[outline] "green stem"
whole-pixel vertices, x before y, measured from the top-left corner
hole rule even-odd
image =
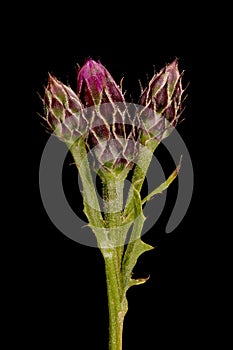
[[[95,187],[94,185],[92,176],[87,156],[86,148],[84,139],[80,138],[79,140],[72,145],[68,145],[77,166],[82,183],[83,187],[83,192],[84,212],[88,219],[89,225],[93,228],[102,228],[105,226],[100,209]]]
[[[153,156],[153,153],[159,144],[159,142],[155,140],[150,140],[147,144],[146,146],[141,147],[138,158],[137,163],[135,167],[133,176],[132,181],[132,185],[130,189],[126,204],[126,206],[124,212],[124,216],[125,218],[129,217],[129,222],[134,217],[133,212],[134,214],[134,203],[133,188],[139,192],[140,193],[143,184],[149,167]]]
[[[109,317],[109,350],[122,350],[122,346],[123,324],[125,315],[127,311],[127,300],[122,285],[122,279],[121,272],[125,238],[129,227],[126,225],[122,226],[123,193],[125,176],[118,177],[114,175],[106,173],[102,173],[101,176],[103,188],[103,194],[105,218],[106,227],[109,229],[109,239],[113,247],[106,249],[101,249],[105,261],[105,265],[108,297]]]
[[[122,289],[119,279],[120,272],[117,266],[116,259],[117,261],[117,252],[115,247],[111,249],[102,250],[105,262],[105,266],[107,286],[108,299],[109,317],[109,350],[122,350],[122,346],[123,326],[124,318],[127,311],[127,302],[125,296],[122,299]]]
[[[126,296],[126,290],[132,285],[143,283],[146,280],[132,280],[130,277],[133,268],[139,255],[143,252],[152,248],[138,240],[131,244],[127,251],[126,258],[123,260],[124,244],[128,230],[131,224],[123,224],[123,198],[124,182],[128,172],[127,170],[119,176],[106,172],[100,174],[102,180],[103,190],[104,210],[105,214],[103,220],[88,160],[86,154],[85,141],[81,139],[70,147],[71,152],[78,168],[80,177],[83,185],[84,212],[88,218],[89,224],[97,238],[98,245],[103,255],[105,262],[109,315],[109,350],[122,350],[123,323],[128,307]],[[138,192],[138,201],[132,200],[134,215],[143,219],[135,221],[133,232],[137,232],[136,239],[140,234],[144,219],[141,213],[141,200]],[[144,170],[141,175],[134,176],[134,187],[141,188],[145,174],[144,161],[140,161],[137,171]],[[137,209],[135,213],[135,205]],[[137,224],[140,221],[141,225]]]
[[[113,175],[114,176],[108,177],[102,177],[103,193],[104,207],[105,217],[105,221],[108,223],[109,227],[113,228],[119,226],[121,221],[121,212],[123,204],[123,197],[124,179],[119,179]]]
[[[102,174],[101,179],[102,179],[103,197],[104,202],[105,222],[106,225],[109,229],[109,238],[116,250],[118,258],[117,261],[119,270],[120,270],[125,240],[129,226],[127,225],[122,225],[122,220],[123,198],[124,184],[125,176],[118,177],[114,175]]]

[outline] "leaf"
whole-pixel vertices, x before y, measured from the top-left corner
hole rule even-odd
[[[148,279],[135,279],[135,280],[131,278],[133,269],[134,268],[139,257],[145,252],[153,249],[153,247],[145,243],[140,239],[141,233],[145,219],[145,216],[143,215],[142,208],[141,200],[139,192],[134,188],[134,210],[135,218],[129,243],[128,243],[126,251],[123,258],[121,274],[124,293],[133,285],[143,284]]]
[[[128,288],[127,288],[128,290],[131,286],[144,284],[150,277],[149,275],[147,278],[146,278],[130,279],[128,284]]]
[[[161,193],[169,187],[169,186],[174,180],[177,176],[179,172],[181,165],[182,157],[181,155],[180,160],[178,165],[176,168],[168,178],[166,181],[161,184],[154,190],[142,200],[142,205],[146,202],[152,199],[156,194],[160,194]]]

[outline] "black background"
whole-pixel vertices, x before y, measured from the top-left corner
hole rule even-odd
[[[124,331],[124,349],[160,349],[176,346],[186,349],[191,345],[197,346],[206,333],[205,320],[207,316],[209,300],[205,289],[208,266],[204,264],[205,245],[201,222],[201,217],[205,204],[201,198],[201,165],[199,156],[204,136],[197,119],[200,114],[200,99],[201,89],[199,82],[202,69],[199,47],[200,40],[205,41],[205,33],[200,33],[201,19],[199,14],[199,24],[190,18],[188,11],[184,15],[178,7],[170,8],[148,7],[129,10],[117,4],[106,12],[97,6],[89,5],[80,7],[53,9],[38,7],[33,8],[23,35],[25,48],[24,63],[26,65],[24,73],[28,80],[27,89],[29,93],[30,111],[26,112],[29,131],[30,148],[25,149],[30,170],[26,193],[30,195],[27,215],[31,219],[25,219],[24,244],[21,255],[20,274],[16,273],[15,283],[19,291],[16,303],[20,310],[18,316],[19,322],[23,329],[19,335],[27,344],[54,347],[59,345],[67,349],[80,348],[90,349],[94,348],[107,349],[108,339],[108,312],[103,259],[98,249],[81,245],[69,239],[56,229],[49,219],[41,202],[38,181],[38,173],[41,156],[48,137],[38,115],[43,113],[42,104],[38,95],[42,95],[47,81],[47,73],[51,72],[66,84],[70,84],[75,90],[76,78],[76,63],[82,65],[88,57],[98,60],[107,67],[118,84],[124,75],[123,87],[126,92],[126,100],[137,102],[140,92],[138,78],[145,87],[149,77],[177,56],[180,70],[184,70],[184,86],[190,82],[187,92],[186,108],[183,114],[184,121],[177,128],[186,144],[193,162],[195,183],[192,201],[187,213],[181,224],[170,235],[164,232],[177,192],[176,181],[168,190],[166,207],[158,222],[142,239],[157,248],[141,256],[135,269],[135,277],[151,277],[145,285],[131,288],[128,293],[129,310],[125,320]],[[76,169],[69,166],[69,157],[64,167],[64,179],[67,195],[75,203]],[[168,174],[172,171],[174,164],[165,161],[164,166]],[[168,154],[160,149],[157,158],[161,159]]]

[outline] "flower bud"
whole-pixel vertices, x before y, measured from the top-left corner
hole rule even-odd
[[[147,139],[156,138],[160,140],[168,136],[172,130],[172,127],[176,126],[178,119],[182,111],[181,106],[181,98],[184,90],[182,89],[181,80],[182,74],[179,73],[177,60],[175,60],[165,67],[151,79],[147,88],[146,88],[141,96],[139,104],[148,107],[143,110],[141,117],[142,127],[144,136],[147,135]]]
[[[87,122],[84,116],[81,103],[77,95],[73,92],[71,88],[65,85],[58,80],[54,76],[49,75],[48,85],[45,91],[44,103],[46,114],[46,119],[51,129],[55,131],[57,135],[62,139],[69,141],[74,141],[86,131],[87,127]]]

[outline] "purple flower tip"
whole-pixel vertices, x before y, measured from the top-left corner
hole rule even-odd
[[[78,73],[77,80],[77,93],[86,108],[93,105],[98,105],[102,103],[117,102],[123,102],[124,98],[120,89],[110,74],[104,66],[99,62],[98,63],[90,58],[86,62],[83,66]]]

